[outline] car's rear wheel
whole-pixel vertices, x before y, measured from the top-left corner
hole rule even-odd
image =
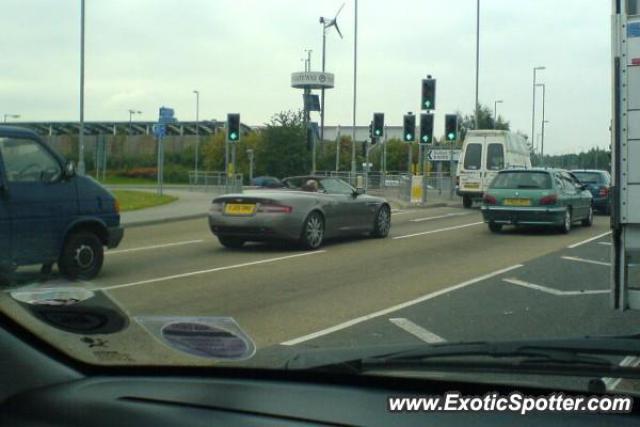
[[[244,244],[246,241],[242,239],[237,237],[229,236],[218,236],[219,241],[224,247],[232,249],[237,249],[241,248]]]
[[[319,212],[315,211],[309,214],[305,220],[300,241],[301,245],[306,249],[316,249],[321,246],[324,238],[324,220],[322,216]]]
[[[560,231],[565,234],[567,234],[570,232],[572,223],[572,214],[570,209],[567,209],[564,216],[562,225],[560,227]]]
[[[588,227],[592,226],[593,222],[593,207],[591,206],[590,205],[587,218],[583,219],[581,223],[583,226]]]
[[[497,233],[501,231],[503,227],[503,225],[502,224],[498,224],[494,222],[489,222],[488,226],[490,231],[494,233]]]
[[[389,206],[383,204],[379,209],[376,216],[373,230],[372,234],[374,237],[381,238],[387,237],[389,233],[391,225],[391,212]]]
[[[470,196],[466,195],[464,195],[463,198],[463,206],[466,210],[467,209],[471,208],[473,204],[473,200]]]
[[[100,272],[104,259],[104,249],[101,240],[94,233],[82,231],[72,234],[67,239],[64,245],[63,250],[58,262],[59,269],[63,276],[71,280],[89,280],[94,278]]]

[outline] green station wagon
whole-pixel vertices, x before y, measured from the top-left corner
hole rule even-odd
[[[483,198],[483,203],[481,208],[484,220],[492,232],[499,232],[504,225],[539,225],[556,227],[564,233],[568,233],[573,223],[579,221],[585,226],[592,226],[593,217],[592,196],[589,190],[570,173],[563,170],[534,168],[505,170],[499,172],[491,183]]]

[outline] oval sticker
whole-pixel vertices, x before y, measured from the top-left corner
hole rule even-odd
[[[160,333],[163,339],[178,350],[201,357],[235,360],[240,360],[250,357],[252,352],[251,347],[245,338],[229,330],[219,327],[215,327],[204,323],[184,321],[177,321],[166,324],[162,327]]]

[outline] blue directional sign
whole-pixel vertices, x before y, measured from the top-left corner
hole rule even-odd
[[[176,122],[176,119],[174,113],[174,109],[166,107],[160,107],[159,112],[159,118],[158,122],[164,124]]]
[[[164,138],[166,135],[166,125],[164,124],[157,124],[152,126],[153,133],[156,138]]]

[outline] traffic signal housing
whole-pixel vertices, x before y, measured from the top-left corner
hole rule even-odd
[[[445,117],[445,137],[446,141],[451,142],[458,140],[458,114],[447,114]]]
[[[237,142],[240,138],[240,114],[235,113],[231,113],[227,115],[227,139],[232,142]]]
[[[416,118],[413,114],[405,114],[403,122],[403,141],[410,143],[415,142]]]
[[[384,113],[374,113],[373,120],[373,137],[376,138],[382,137],[384,133]]]
[[[436,79],[427,78],[422,80],[422,86],[421,109],[424,110],[435,110],[436,92]]]
[[[420,116],[420,139],[419,144],[431,144],[433,141],[433,135],[434,115],[430,113],[422,113]]]

